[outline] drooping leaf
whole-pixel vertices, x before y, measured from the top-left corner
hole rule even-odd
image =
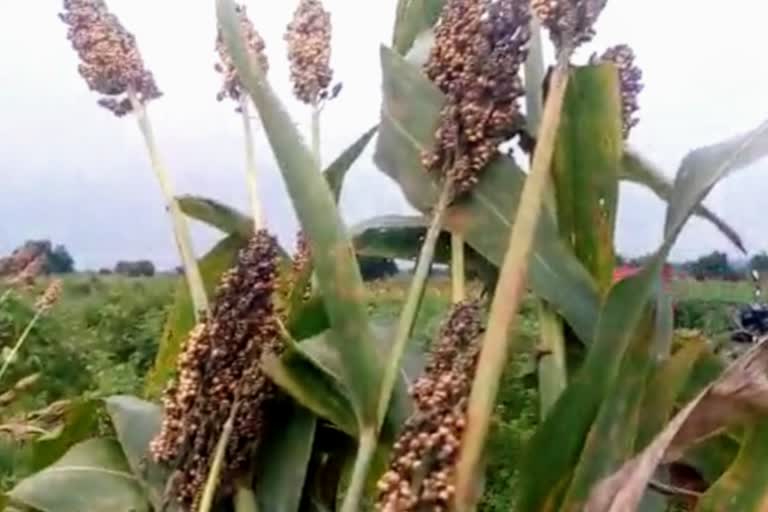
[[[258,466],[256,494],[260,510],[279,512],[297,512],[302,499],[308,467],[314,442],[317,419],[313,413],[295,403],[287,404],[278,429],[273,429],[259,453],[259,459],[264,462]]]
[[[622,180],[639,184],[647,187],[661,199],[668,202],[670,201],[674,185],[663,173],[650,162],[635,151],[626,150],[622,159],[621,176]],[[724,220],[704,205],[698,205],[695,210],[695,215],[709,222],[716,228],[742,252],[746,252],[743,242],[737,231]]]
[[[697,508],[697,512],[718,512],[728,510],[743,512],[761,512],[768,509],[768,416],[750,427],[736,460],[723,476],[707,491],[701,499]]]
[[[161,510],[164,502],[164,493],[169,475],[168,471],[155,464],[149,456],[149,443],[160,430],[162,419],[162,411],[158,405],[144,401],[132,396],[113,396],[105,399],[107,411],[110,416],[119,441],[133,474],[138,477],[155,510]]]
[[[377,392],[381,365],[377,360],[367,319],[363,281],[345,227],[333,198],[333,194],[317,168],[317,163],[288,114],[266,80],[256,61],[250,58],[243,39],[233,0],[217,0],[217,14],[224,38],[240,77],[256,106],[298,217],[309,242],[317,281],[333,331],[335,347],[343,361],[344,384],[348,388],[357,419],[361,425],[376,425]]]
[[[22,481],[8,493],[11,501],[43,512],[150,512],[150,505],[138,479],[132,473],[118,442],[107,439],[92,439],[74,446],[68,451],[54,464]]]
[[[768,416],[768,341],[764,341],[731,365],[722,376],[679,412],[669,424],[642,453],[627,462],[615,473],[601,482],[595,487],[585,508],[585,512],[631,512],[635,510],[651,477],[659,463],[677,460],[690,447],[734,424],[746,423],[753,419]]]
[[[253,233],[253,222],[252,218],[233,208],[211,199],[194,196],[186,195],[178,197],[180,207],[185,214],[193,218],[218,229],[228,234],[236,234],[246,240],[250,239]]]
[[[335,200],[338,203],[342,190],[345,177],[352,166],[357,160],[366,148],[378,130],[378,125],[367,131],[356,141],[350,146],[333,162],[328,166],[324,172],[325,177],[332,192]]]
[[[415,67],[390,50],[382,47],[381,54],[384,82],[384,104],[375,160],[380,169],[398,183],[411,205],[423,212],[428,212],[437,200],[437,186],[421,165],[421,154],[433,144],[435,131],[444,99],[442,93]],[[483,171],[481,179],[467,199],[458,202],[449,209],[446,221],[447,229],[460,233],[475,250],[496,265],[500,264],[507,247],[516,206],[526,175],[509,157],[499,157]],[[589,343],[593,340],[599,302],[595,285],[590,275],[561,240],[551,216],[544,214],[540,222],[530,266],[529,279],[535,293],[548,301],[568,322],[583,342]]]
[[[585,66],[572,69],[562,110],[552,168],[559,231],[564,240],[573,247],[574,253],[591,274],[604,294],[612,283],[614,264],[614,236],[618,203],[618,172],[623,151],[621,102],[616,68],[609,63],[598,66]]]
[[[181,350],[183,341],[195,323],[191,300],[186,285],[181,281],[177,286],[173,306],[167,317],[154,366],[147,376],[145,382],[145,395],[150,398],[156,398],[161,394],[175,370],[176,361]],[[221,275],[235,263],[239,251],[247,242],[239,236],[231,235],[220,242],[205,256],[199,262],[200,269],[208,295],[212,297]]]
[[[402,55],[406,55],[409,51],[420,34],[434,26],[438,19],[442,10],[445,0],[401,0],[398,6],[396,21],[393,38],[393,47],[395,51]]]
[[[36,439],[31,447],[30,466],[30,471],[39,471],[50,465],[60,458],[73,446],[91,437],[97,433],[101,408],[98,400],[76,400],[69,405],[62,424],[53,431]]]

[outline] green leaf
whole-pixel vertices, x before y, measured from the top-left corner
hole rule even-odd
[[[614,64],[604,64],[599,66],[576,67],[571,71],[562,111],[553,160],[553,180],[559,231],[563,239],[572,246],[575,254],[597,282],[601,292],[605,293],[612,283],[615,258],[614,251],[614,236],[618,203],[618,172],[623,151],[621,102],[617,73]]]
[[[296,403],[287,404],[287,416],[280,416],[280,424],[265,441],[259,453],[259,459],[266,462],[258,465],[256,494],[260,510],[279,512],[298,512],[303,494],[309,462],[311,457],[317,422],[316,416]]]
[[[743,512],[761,512],[768,509],[768,417],[750,428],[736,460],[726,472],[704,495],[701,499],[696,510],[700,512],[717,512],[729,510]]]
[[[375,158],[378,167],[398,183],[411,205],[423,212],[428,212],[437,200],[437,186],[421,165],[421,153],[433,144],[435,131],[444,99],[442,93],[416,68],[388,49],[382,48],[381,53],[384,81],[384,104]],[[530,284],[536,294],[545,299],[565,318],[583,342],[590,343],[594,338],[594,330],[599,307],[599,298],[593,279],[561,239],[551,215],[542,215],[530,264]],[[449,209],[446,221],[447,229],[461,233],[475,250],[499,267],[507,247],[515,210],[526,175],[509,157],[499,157],[485,169],[479,182],[467,199],[458,202]]]
[[[107,411],[110,416],[118,438],[131,470],[139,479],[155,510],[161,510],[164,502],[164,494],[169,473],[151,460],[148,449],[151,441],[160,430],[162,419],[162,411],[158,405],[130,396],[113,396],[105,399]]]
[[[31,471],[39,471],[50,465],[63,456],[72,446],[85,440],[96,434],[99,422],[100,402],[96,400],[77,400],[68,407],[64,420],[54,431],[36,439],[31,448],[30,467]]]
[[[627,150],[622,160],[621,173],[622,180],[639,184],[648,188],[664,201],[670,201],[674,185],[661,171],[635,151]],[[704,205],[700,205],[695,208],[694,214],[709,222],[716,228],[740,250],[746,252],[743,242],[737,231],[721,218]]]
[[[184,282],[180,281],[176,288],[174,304],[167,318],[154,366],[147,376],[145,383],[145,395],[150,398],[155,398],[161,395],[168,381],[175,372],[176,362],[184,341],[189,332],[195,325],[191,299],[187,287]],[[208,295],[212,298],[221,275],[235,263],[239,251],[247,242],[239,236],[231,235],[220,242],[205,256],[199,262],[200,269]]]
[[[215,200],[195,196],[185,195],[177,198],[179,202],[180,207],[185,214],[197,220],[207,224],[228,234],[236,234],[246,240],[250,239],[253,233],[253,222],[250,217],[235,209]]]
[[[393,39],[393,49],[403,56],[411,49],[418,36],[435,25],[441,13],[445,0],[401,0],[398,7]]]
[[[304,143],[298,130],[265,78],[254,59],[250,59],[242,35],[233,0],[217,0],[218,19],[227,45],[241,79],[256,106],[269,141],[284,178],[286,186],[303,229],[308,239],[318,284],[334,334],[333,340],[343,362],[344,382],[349,391],[359,424],[369,427],[376,425],[377,392],[380,380],[381,366],[375,355],[370,328],[368,324],[363,283],[353,250],[331,191],[317,167],[317,162]]]
[[[356,141],[350,146],[332,163],[328,166],[324,172],[325,177],[335,199],[338,204],[342,190],[345,177],[352,166],[361,155],[375,135],[378,129],[378,125],[367,131]]]
[[[723,475],[737,457],[741,445],[739,441],[726,433],[706,440],[690,449],[684,455],[681,462],[695,469],[702,477],[707,482],[712,484]]]
[[[51,466],[19,483],[8,495],[12,501],[35,509],[41,512],[150,512],[150,506],[138,480],[132,473],[118,442],[106,439],[92,439],[72,447],[64,456]]]

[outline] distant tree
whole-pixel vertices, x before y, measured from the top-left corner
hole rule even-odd
[[[755,255],[751,258],[750,263],[751,268],[760,272],[768,272],[768,254],[764,251]]]
[[[114,272],[117,274],[132,277],[151,277],[155,275],[155,266],[151,261],[145,260],[141,260],[139,261],[121,261],[116,264]]]
[[[727,254],[717,251],[712,252],[712,253],[702,256],[696,260],[685,265],[686,270],[697,280],[714,279],[733,280],[738,277],[738,273],[734,270],[729,261]]]
[[[358,256],[358,260],[362,276],[366,281],[370,280],[383,279],[397,274],[399,270],[394,260],[389,258],[366,256]]]
[[[48,268],[49,272],[58,274],[71,273],[74,271],[74,261],[67,249],[64,245],[57,245],[53,251],[49,252],[47,257],[48,263]]]

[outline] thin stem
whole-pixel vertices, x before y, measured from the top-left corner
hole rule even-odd
[[[317,101],[312,108],[311,131],[311,143],[312,153],[317,163],[318,168],[322,170],[321,141],[320,139],[321,135],[321,124],[320,122],[322,109]]]
[[[490,313],[489,321],[477,367],[477,371],[470,396],[467,429],[464,435],[457,470],[456,495],[456,508],[460,512],[472,511],[478,498],[475,483],[481,471],[481,460],[499,387],[499,383],[507,359],[508,345],[508,334],[514,325],[518,309],[525,292],[529,257],[549,180],[550,169],[563,101],[568,80],[568,61],[571,51],[564,51],[561,55],[552,77],[552,83],[543,114],[531,171],[525,182],[507,250],[505,256]]]
[[[374,455],[377,443],[377,434],[375,430],[370,429],[362,431],[359,441],[358,449],[349,486],[342,507],[341,512],[358,512],[362,510],[361,503],[365,488],[369,468]]]
[[[458,303],[464,300],[466,296],[466,279],[465,264],[464,239],[460,234],[452,233],[451,238],[452,257],[451,258],[452,282],[452,300],[454,304]]]
[[[180,255],[195,312],[196,320],[198,321],[208,312],[208,302],[202,278],[192,246],[190,231],[185,217],[174,194],[170,176],[160,156],[152,128],[145,107],[138,99],[133,91],[129,91],[129,97],[140,128],[145,140],[152,167],[156,175],[168,209],[173,225],[174,236]]]
[[[16,356],[29,335],[31,331],[43,313],[43,309],[39,309],[27,325],[3,363],[2,367],[0,367],[0,381],[1,381],[8,368]]]
[[[234,428],[234,422],[237,412],[240,403],[236,400],[233,405],[216,446],[213,460],[211,464],[205,486],[203,490],[198,512],[210,512],[218,485],[228,444]]]
[[[238,481],[234,498],[234,512],[259,512],[258,502],[255,494],[247,481]]]
[[[247,95],[242,95],[240,102],[240,108],[243,124],[245,141],[246,177],[247,184],[251,206],[255,232],[265,228],[264,217],[260,199],[259,176],[255,155],[254,135],[249,112],[249,100]]]
[[[528,129],[531,134],[536,133],[540,124],[542,115],[543,93],[542,89],[545,73],[542,39],[540,22],[537,16],[531,16],[531,35],[530,39],[528,57],[525,63],[526,112],[526,116],[528,125]]]
[[[538,362],[538,368],[540,407],[540,417],[543,421],[567,385],[567,372],[565,352],[565,343],[562,322],[557,313],[544,301],[540,301],[539,317],[540,329],[540,351],[542,355]]]
[[[439,236],[441,232],[443,220],[452,195],[452,187],[449,183],[444,186],[433,213],[432,220],[423,243],[414,274],[400,317],[392,348],[381,386],[377,415],[379,427],[386,415],[391,397],[400,367],[402,357],[413,328],[424,293]]]

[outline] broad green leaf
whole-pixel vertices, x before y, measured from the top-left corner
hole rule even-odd
[[[185,214],[220,230],[228,234],[236,234],[246,240],[250,239],[253,233],[253,222],[250,217],[235,209],[217,201],[206,198],[186,195],[178,197],[179,204],[182,210]]]
[[[317,162],[303,141],[297,128],[270,86],[255,60],[250,58],[241,31],[233,0],[217,0],[217,11],[224,38],[241,79],[257,108],[268,139],[280,168],[295,210],[309,242],[317,281],[334,334],[334,343],[343,361],[344,382],[349,391],[359,424],[370,427],[377,424],[376,412],[381,363],[377,360],[367,316],[363,283],[353,250],[331,191],[317,167]]]
[[[562,110],[552,168],[559,231],[566,243],[572,246],[575,254],[597,282],[600,293],[605,293],[612,283],[615,259],[614,248],[614,236],[618,203],[618,173],[623,151],[621,103],[616,67],[611,64],[573,68],[571,73]]]
[[[294,338],[299,341],[316,336],[321,334],[330,328],[330,324],[322,298],[319,294],[314,294],[301,303],[301,307],[293,309],[286,323],[286,327]]]
[[[673,191],[669,201],[664,235],[668,238],[680,231],[695,209],[718,182],[735,171],[750,166],[768,155],[768,120],[753,130],[720,143],[704,147],[691,152],[685,157],[677,174]]]
[[[627,150],[623,155],[621,170],[621,177],[623,181],[636,183],[647,187],[661,199],[667,202],[670,201],[674,185],[663,173],[650,162],[635,151]],[[694,211],[695,215],[709,222],[716,228],[740,250],[746,252],[743,242],[737,231],[724,220],[704,205],[700,204]]]
[[[690,376],[695,364],[708,348],[705,338],[698,338],[690,340],[669,358],[662,363],[653,371],[646,387],[635,448],[639,450],[646,446],[663,428],[674,412],[677,400]]]
[[[378,129],[378,125],[367,131],[356,141],[350,146],[332,163],[324,170],[324,175],[333,194],[335,201],[338,203],[342,190],[345,177],[352,166],[361,155],[375,135]]]
[[[406,55],[409,51],[420,34],[434,26],[438,20],[442,10],[445,0],[400,0],[397,11],[396,18],[396,23],[393,38],[393,49],[402,55]]]
[[[428,212],[437,200],[437,186],[421,165],[421,154],[434,144],[434,134],[445,97],[417,68],[386,48],[381,49],[384,84],[384,103],[375,159],[379,168],[397,182],[411,205],[423,212]],[[599,304],[598,292],[590,275],[560,238],[552,216],[544,215],[540,222],[530,266],[529,280],[535,293],[549,302],[568,322],[583,342],[590,343],[593,339]],[[507,247],[516,205],[524,183],[525,174],[510,158],[501,156],[484,169],[479,182],[469,197],[454,204],[449,210],[446,220],[447,229],[461,233],[475,250],[496,265],[500,264]]]
[[[699,512],[716,512],[727,511],[750,512],[763,512],[768,509],[768,416],[750,428],[736,460],[726,472],[702,497],[696,509]]]
[[[623,465],[593,488],[584,512],[630,512],[636,510],[650,479],[659,463],[679,460],[682,454],[698,443],[738,424],[749,424],[753,421],[763,421],[768,415],[768,386],[764,377],[768,369],[768,339],[745,354],[727,369],[719,379],[704,390],[692,401],[686,405],[644,451]]]
[[[158,405],[144,401],[132,396],[113,396],[105,399],[107,411],[110,416],[118,438],[131,470],[140,480],[155,510],[161,510],[169,472],[152,462],[148,451],[150,442],[160,430],[162,419],[162,411]]]
[[[262,463],[258,466],[256,494],[260,510],[279,512],[298,512],[302,498],[314,441],[317,422],[316,416],[306,409],[294,403],[286,404],[286,416],[280,415],[280,426],[274,429],[264,442],[258,456]]]
[[[727,433],[725,433],[704,441],[690,448],[684,455],[680,462],[685,464],[695,469],[702,477],[707,482],[712,484],[723,475],[737,457],[741,445],[739,441]]]
[[[8,493],[12,502],[21,504],[42,512],[149,512],[151,508],[138,479],[132,473],[118,442],[107,439],[93,439],[74,446],[61,458],[55,463],[42,471],[22,481]]]
[[[54,431],[40,437],[35,440],[31,447],[30,466],[31,471],[39,471],[50,465],[60,458],[73,446],[97,434],[99,422],[99,415],[101,411],[100,402],[96,400],[77,400],[69,405],[63,421]]]
[[[195,323],[191,301],[186,284],[180,281],[176,289],[174,303],[166,321],[154,366],[147,376],[145,382],[145,395],[150,398],[155,398],[161,395],[168,381],[174,374],[178,356],[182,348],[183,342]],[[247,242],[239,236],[231,235],[220,242],[205,256],[199,262],[200,269],[208,296],[213,297],[220,276],[235,263],[239,251]]]

